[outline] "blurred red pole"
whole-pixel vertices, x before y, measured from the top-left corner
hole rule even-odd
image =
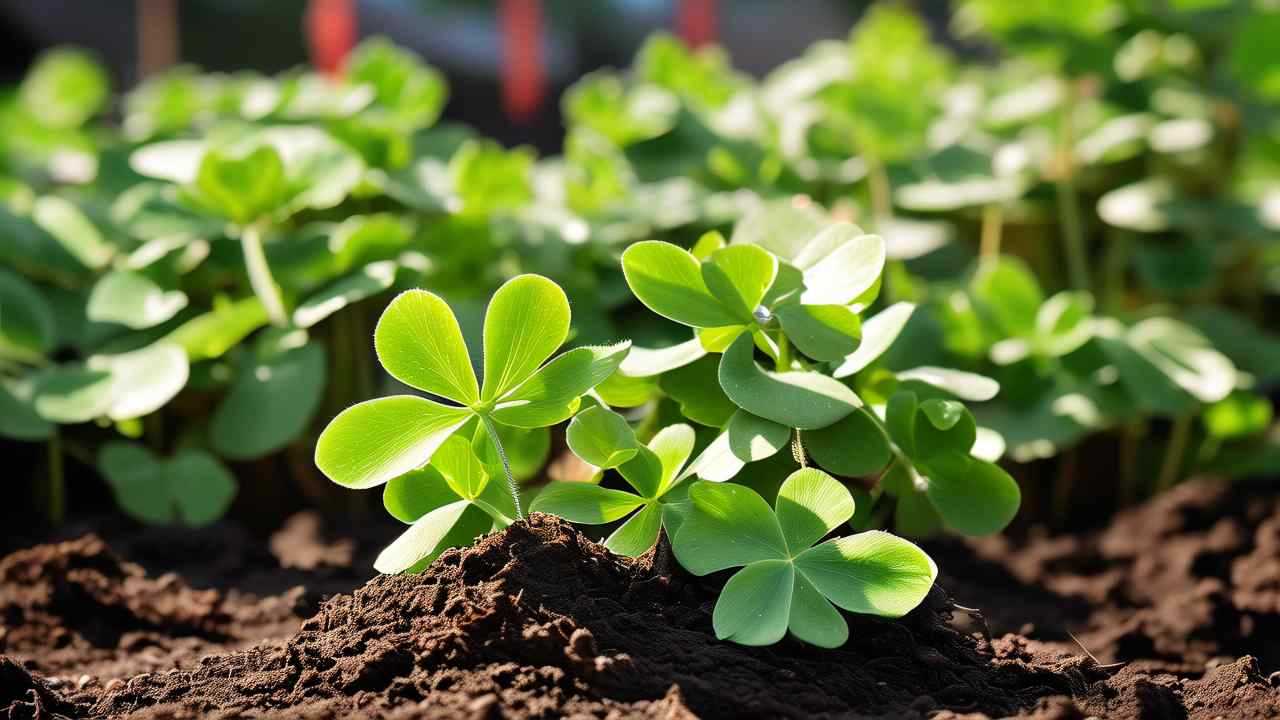
[[[542,8],[540,0],[500,0],[499,21],[502,40],[502,91],[504,108],[509,118],[516,122],[528,122],[537,112],[545,95],[546,78],[542,52]]]
[[[717,8],[716,0],[679,0],[677,23],[677,28],[680,36],[690,48],[696,48],[710,44],[714,44],[717,40]]]
[[[347,56],[357,41],[357,23],[354,0],[310,0],[304,22],[313,66],[319,71],[330,76],[341,75]]]

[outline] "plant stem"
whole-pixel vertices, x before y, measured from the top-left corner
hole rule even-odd
[[[779,331],[777,338],[778,352],[776,362],[776,371],[783,372],[790,370],[791,360],[789,343],[785,335]]]
[[[275,326],[284,327],[289,323],[280,290],[275,282],[268,264],[262,242],[262,227],[260,223],[255,223],[242,228],[241,240],[247,272],[252,289],[263,305],[269,319]]]
[[[1109,233],[1109,241],[1103,264],[1102,306],[1109,314],[1116,314],[1123,308],[1125,293],[1125,275],[1132,255],[1133,239],[1129,231],[1114,229]]]
[[[1171,432],[1155,490],[1159,493],[1171,488],[1178,479],[1189,439],[1193,416],[1193,413],[1186,413],[1175,419]]]
[[[980,247],[980,258],[983,265],[988,265],[995,261],[999,256],[1001,249],[1004,209],[1000,204],[992,203],[983,208],[981,224]]]
[[[873,217],[873,221],[877,227],[881,220],[893,218],[891,185],[884,166],[877,157],[867,155],[868,172],[867,179]]]
[[[1060,456],[1057,481],[1054,485],[1053,500],[1053,518],[1058,527],[1067,527],[1071,509],[1078,463],[1078,454],[1075,448],[1067,450]]]
[[[58,431],[54,430],[47,441],[48,463],[47,511],[50,523],[56,527],[61,525],[65,517],[65,475],[64,460],[61,445],[61,438]]]
[[[1068,98],[1062,110],[1059,138],[1059,161],[1058,176],[1055,182],[1058,208],[1070,283],[1071,287],[1076,290],[1089,291],[1090,287],[1079,199],[1074,180],[1075,171],[1073,114],[1075,107],[1075,88],[1068,90]]]
[[[792,453],[795,460],[801,468],[808,468],[808,463],[804,448],[800,429],[795,429],[792,441]]]
[[[508,485],[508,488],[513,500],[517,520],[524,519],[520,501],[519,490],[510,467],[509,461],[501,441],[496,427],[487,415],[480,415],[482,420],[501,461]]]
[[[1146,431],[1144,420],[1138,420],[1124,426],[1121,436],[1120,479],[1118,502],[1120,507],[1126,507],[1135,503],[1138,497],[1138,482],[1136,473],[1139,451],[1139,444]]]

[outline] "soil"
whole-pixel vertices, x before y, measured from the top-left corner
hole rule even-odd
[[[92,535],[15,550],[0,562],[0,718],[219,718],[262,716],[291,718],[822,717],[861,718],[1280,718],[1280,578],[1280,498],[1207,482],[1187,484],[1149,504],[1125,513],[1100,532],[939,543],[929,548],[945,574],[920,608],[899,621],[849,615],[851,641],[839,651],[821,651],[790,640],[770,648],[747,648],[714,640],[709,615],[724,574],[694,579],[653,554],[634,560],[616,557],[561,520],[539,515],[464,550],[447,552],[422,576],[369,578],[370,555],[387,539],[381,531],[345,537],[312,514],[297,515],[265,543],[229,526],[194,533],[150,530]]]

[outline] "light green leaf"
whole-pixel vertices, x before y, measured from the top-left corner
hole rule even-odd
[[[724,587],[713,611],[713,625],[717,638],[751,646],[770,645],[779,641],[786,635],[791,609],[791,600],[795,571],[791,563],[784,560],[764,560],[747,566],[731,577]]]
[[[747,487],[735,484],[698,482],[690,487],[689,494],[692,508],[673,539],[673,549],[680,564],[695,575],[704,575],[728,568],[764,560],[789,558],[787,545],[772,509],[759,494]]]
[[[233,459],[247,459],[261,457],[277,450],[298,438],[308,428],[323,394],[327,369],[325,349],[317,343],[308,343],[302,330],[262,338],[255,354],[243,360],[229,393],[214,413],[210,422],[210,444],[220,454]]]
[[[804,271],[804,291],[801,296],[801,302],[808,305],[847,305],[877,285],[883,271],[886,258],[884,240],[876,235],[856,235]],[[845,230],[851,234],[862,231],[851,225]]]
[[[748,463],[765,459],[772,456],[788,444],[791,432],[790,428],[738,409],[730,419],[725,428],[685,471],[685,475],[695,475],[701,479],[713,482],[724,482],[733,478]]]
[[[116,249],[104,239],[101,233],[76,205],[65,199],[54,195],[38,197],[32,209],[32,219],[69,252],[83,265],[91,269],[103,269],[115,255]]]
[[[1153,317],[1141,321],[1129,329],[1128,338],[1133,347],[1183,390],[1204,404],[1216,402],[1226,398],[1236,386],[1237,372],[1230,360],[1214,348],[1205,337],[1188,325],[1169,318]]]
[[[841,360],[855,351],[858,346],[861,333],[861,322],[858,315],[844,305],[785,305],[775,311],[788,340],[807,356],[821,362],[832,362]]]
[[[1099,337],[1096,342],[1116,369],[1121,384],[1132,396],[1137,407],[1143,411],[1168,415],[1181,415],[1194,408],[1194,399],[1184,391],[1166,374],[1135,348],[1123,337]]]
[[[721,327],[741,324],[742,320],[736,316],[711,294],[703,278],[700,263],[692,254],[672,244],[659,241],[644,241],[630,246],[622,255],[622,265],[626,281],[637,298],[652,311],[673,321],[698,328]]]
[[[816,646],[826,648],[834,648],[842,646],[848,639],[848,627],[846,622],[836,609],[813,585],[801,572],[796,572],[795,576],[788,627],[791,633],[801,640]]]
[[[90,370],[82,366],[73,366],[46,371],[38,376],[35,385],[33,406],[40,417],[52,422],[66,424],[87,422],[104,416],[111,404],[114,383],[110,372]]]
[[[721,388],[718,377],[718,358],[707,357],[668,372],[659,377],[660,389],[680,405],[681,414],[690,421],[713,427],[722,427],[737,410]]]
[[[936,577],[937,569],[932,560],[917,546],[905,540],[881,531],[870,531],[856,535],[834,539],[809,549],[796,558],[795,566],[824,596],[843,609],[853,612],[899,618],[915,608],[927,595]]]
[[[411,524],[428,513],[440,507],[464,499],[452,490],[445,479],[435,467],[426,466],[411,471],[390,480],[383,487],[383,504],[388,513],[402,522]]]
[[[851,477],[869,475],[884,469],[893,456],[885,433],[865,408],[861,408],[833,425],[803,434],[804,446],[816,463],[824,469],[834,474]]]
[[[383,574],[394,574],[403,572],[413,567],[425,558],[437,554],[448,547],[446,542],[467,511],[471,510],[487,520],[485,515],[466,501],[462,500],[435,509],[420,518],[379,554],[374,563],[374,569]],[[485,526],[465,542],[488,530]]]
[[[759,246],[785,261],[792,261],[828,222],[816,205],[798,207],[785,200],[762,204],[742,217],[735,226],[730,239],[730,245],[746,244]]]
[[[645,503],[644,499],[632,493],[605,488],[593,484],[576,482],[551,482],[540,491],[531,506],[531,512],[541,512],[556,515],[572,522],[595,525],[612,522],[626,516]]]
[[[778,258],[758,247],[749,245],[738,245],[717,250],[701,266],[701,275],[709,292],[729,311],[734,314],[740,323],[751,324],[754,320],[754,313],[773,283],[778,271]]]
[[[446,302],[435,294],[421,290],[409,290],[396,297],[386,308],[378,321],[374,334],[374,344],[380,362],[392,376],[410,386],[468,405],[477,402],[480,396],[477,382],[464,339],[455,315]]]
[[[696,439],[694,430],[691,426],[682,423],[667,426],[658,432],[648,443],[648,447],[658,459],[661,467],[660,481],[656,490],[650,497],[662,495],[674,483],[692,453]]]
[[[948,527],[966,535],[977,536],[992,534],[1004,529],[1017,513],[1021,499],[1020,490],[1015,480],[997,465],[960,453],[951,453],[932,458],[921,469],[927,477],[926,495]]]
[[[145,329],[167,321],[188,304],[187,295],[179,290],[165,290],[145,275],[128,271],[113,271],[99,278],[91,293],[85,310],[90,321],[121,324],[134,329]]]
[[[185,322],[168,335],[164,340],[178,345],[185,351],[192,362],[220,357],[253,331],[266,324],[268,318],[262,302],[255,296],[231,302],[215,302],[213,310]]]
[[[46,126],[62,129],[78,128],[104,108],[110,98],[109,78],[106,71],[89,53],[78,49],[58,48],[42,54],[24,79],[18,90],[18,96],[23,108]]]
[[[653,349],[638,347],[633,347],[618,369],[619,374],[635,378],[656,376],[687,365],[700,359],[707,354],[698,338],[665,348]]]
[[[661,459],[648,446],[639,448],[637,455],[617,469],[627,482],[639,495],[647,500],[657,497],[662,489],[663,466]]]
[[[186,187],[186,193],[193,203],[204,209],[218,214],[239,225],[247,225],[279,209],[288,200],[289,192],[283,161],[276,149],[268,145],[261,145],[246,154],[236,156],[214,149],[207,150],[202,157],[193,184]]]
[[[1009,336],[1028,337],[1034,335],[1037,324],[1037,312],[1046,299],[1034,275],[1022,261],[1010,256],[1000,256],[997,262],[982,264],[971,282],[970,289],[976,301],[987,314],[991,316],[1001,330]]]
[[[841,378],[855,374],[868,366],[889,349],[913,314],[916,306],[911,303],[899,302],[885,309],[862,324],[862,339],[857,349],[845,359],[834,371],[834,377]]]
[[[577,456],[590,464],[602,469],[615,468],[633,458],[638,450],[638,444],[633,430],[623,417],[603,407],[595,406],[578,413],[573,419],[566,430],[566,441],[569,447]]]
[[[976,443],[976,422],[967,409],[958,402],[939,399],[927,399],[919,403],[913,431],[914,447],[907,452],[913,459],[923,460],[946,454],[967,455]]]
[[[899,391],[891,395],[886,405],[885,418],[885,424],[891,439],[896,446],[908,455],[914,455],[916,451],[916,441],[915,437],[918,400],[916,394],[908,391]]]
[[[662,521],[662,506],[656,502],[647,504],[642,510],[634,514],[605,540],[604,545],[616,554],[631,557],[637,557],[648,551],[657,541]]]
[[[1264,397],[1244,391],[1236,391],[1224,399],[1206,407],[1203,414],[1203,422],[1209,434],[1218,438],[1231,439],[1253,435],[1263,432],[1270,426],[1274,414],[1271,402]]]
[[[356,489],[374,487],[427,463],[436,449],[472,416],[467,409],[447,406],[414,396],[394,396],[363,402],[346,409],[331,421],[317,440],[315,459],[317,467],[336,483]]]
[[[484,386],[480,397],[486,401],[497,399],[527,380],[566,340],[570,325],[570,307],[564,291],[553,282],[539,275],[522,275],[508,281],[494,293],[486,313],[484,327]],[[588,387],[603,381],[603,376]]]
[[[160,342],[128,353],[91,356],[86,363],[88,370],[109,373],[111,380],[110,399],[103,414],[109,419],[119,421],[148,415],[167,404],[185,386],[189,376],[189,364],[186,355],[180,347],[170,343]]]
[[[719,372],[720,383],[727,396],[739,407],[761,417],[795,428],[814,429],[834,424],[861,406],[861,401],[848,387],[820,373],[803,371],[778,373],[763,370],[755,362],[753,356],[753,342],[749,336],[743,335],[722,356]]]
[[[948,368],[923,366],[895,373],[899,382],[917,381],[946,391],[963,400],[978,402],[990,400],[998,394],[1000,387],[998,382],[986,376]]]
[[[509,393],[500,398],[491,416],[498,422],[523,428],[532,428],[554,425],[571,417],[579,405],[581,396],[613,374],[630,349],[629,340],[609,346],[596,346],[576,348],[558,356]]]
[[[812,468],[803,468],[791,474],[783,483],[779,490],[775,511],[777,519],[792,556],[805,551],[824,536],[853,517],[855,506],[853,498],[846,487],[822,471]]]
[[[468,500],[474,500],[481,495],[489,480],[489,475],[474,450],[471,440],[456,434],[446,439],[433,454],[430,462],[444,478],[451,489],[461,497]]]
[[[295,325],[302,328],[308,328],[344,308],[389,289],[395,281],[397,266],[395,262],[389,260],[371,263],[357,270],[353,273],[332,283],[309,297],[294,310],[293,319]]]

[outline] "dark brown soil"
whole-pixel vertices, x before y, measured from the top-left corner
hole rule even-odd
[[[368,548],[328,537],[315,517],[295,518],[272,540],[266,568],[182,572],[197,587],[257,587],[256,593],[195,589],[152,558],[141,567],[124,561],[94,537],[13,552],[0,566],[0,718],[104,717],[175,718],[264,716],[293,718],[700,717],[789,717],[1280,718],[1280,674],[1268,676],[1280,659],[1280,502],[1203,483],[1184,487],[1095,534],[946,544],[933,549],[946,575],[921,608],[899,621],[850,616],[851,641],[839,651],[820,651],[789,640],[772,648],[746,648],[714,640],[709,617],[721,577],[702,579],[660,572],[652,556],[633,561],[615,557],[563,522],[539,515],[467,550],[447,552],[425,575],[359,581]],[[316,604],[318,595],[344,583],[355,590]],[[287,589],[274,576],[300,581],[314,590]],[[1067,633],[1072,631],[1097,659],[1082,652]],[[233,562],[209,555],[203,565]]]

